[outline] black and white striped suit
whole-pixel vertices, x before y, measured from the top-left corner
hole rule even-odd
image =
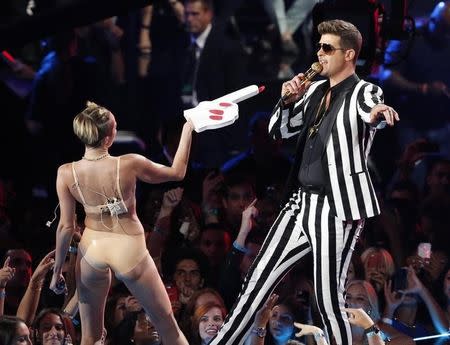
[[[327,333],[334,336],[338,345],[352,345],[350,326],[342,309],[344,305],[344,286],[351,257],[356,241],[364,225],[364,219],[380,214],[379,206],[367,167],[367,159],[376,129],[374,125],[369,124],[370,110],[376,104],[383,102],[382,90],[375,85],[364,81],[353,75],[342,82],[339,94],[332,98],[327,116],[332,116],[327,127],[320,130],[324,144],[322,163],[326,179],[325,193],[319,194],[306,192],[296,185],[299,167],[308,129],[312,123],[313,112],[328,87],[328,81],[313,82],[304,97],[289,109],[283,109],[280,102],[274,110],[268,129],[274,138],[288,138],[294,135],[299,135],[294,165],[288,183],[291,195],[272,226],[258,255],[245,278],[241,292],[235,304],[226,319],[221,329],[210,345],[241,345],[251,330],[255,313],[265,302],[279,281],[305,254],[312,251],[314,259],[314,283],[318,305]]]

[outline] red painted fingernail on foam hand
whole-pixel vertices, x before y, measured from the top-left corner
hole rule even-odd
[[[258,92],[260,93],[264,91],[265,90],[265,86],[263,85],[262,85],[258,87]]]
[[[222,116],[224,112],[223,110],[216,109],[212,109],[208,111],[213,115],[208,116],[213,120],[222,120],[223,116]]]

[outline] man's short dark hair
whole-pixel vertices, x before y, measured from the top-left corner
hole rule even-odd
[[[329,34],[338,36],[341,40],[341,44],[342,48],[347,49],[353,49],[355,52],[355,57],[354,62],[358,58],[362,45],[362,36],[359,30],[352,23],[342,20],[335,19],[322,22],[318,26],[318,31],[320,35]]]

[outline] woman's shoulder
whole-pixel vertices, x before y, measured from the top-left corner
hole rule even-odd
[[[58,167],[58,174],[64,174],[69,172],[72,173],[72,166],[74,162],[68,162],[63,164]]]
[[[127,153],[116,157],[120,158],[121,162],[123,161],[128,162],[138,161],[142,160],[146,160],[146,157],[140,154],[134,153]]]

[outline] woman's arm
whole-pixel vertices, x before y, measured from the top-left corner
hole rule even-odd
[[[181,181],[185,176],[188,164],[188,163],[192,140],[192,132],[194,128],[193,124],[188,120],[183,126],[179,144],[171,167],[165,166],[151,161],[142,156],[136,156],[138,157],[142,157],[143,164],[138,164],[137,169],[137,177],[142,180],[149,183],[161,183],[171,181]]]
[[[266,332],[267,332],[266,327],[270,319],[272,312],[272,310],[275,305],[277,301],[279,296],[276,294],[271,294],[265,304],[259,309],[255,315],[255,319],[252,330],[249,336],[250,342],[245,344],[256,345],[264,345]]]
[[[34,271],[26,290],[26,291],[18,307],[16,315],[25,321],[27,325],[31,325],[35,317],[39,301],[42,288],[47,272],[53,267],[54,263],[55,250],[51,250],[41,261]]]
[[[165,245],[166,240],[169,236],[171,231],[172,218],[172,214],[177,205],[180,203],[184,190],[179,187],[178,188],[172,189],[164,193],[160,211],[155,222],[153,231],[150,233],[150,237],[147,241],[147,247],[152,258],[157,262],[159,262]],[[160,269],[159,265],[157,264],[158,269]]]
[[[59,221],[56,233],[56,243],[55,262],[53,276],[50,285],[50,289],[59,294],[68,292],[65,284],[65,280],[62,274],[62,269],[73,235],[76,230],[76,212],[75,214],[76,201],[70,192],[70,187],[72,179],[72,173],[70,168],[70,164],[65,164],[58,169],[56,185],[58,197],[60,205],[60,221]]]
[[[417,276],[414,269],[410,265],[408,268],[408,274],[407,276],[409,289],[405,292],[416,293],[421,297],[425,304],[431,317],[434,326],[437,332],[444,333],[448,331],[449,327],[449,323],[444,311],[439,305],[434,298],[428,289],[425,287]]]

